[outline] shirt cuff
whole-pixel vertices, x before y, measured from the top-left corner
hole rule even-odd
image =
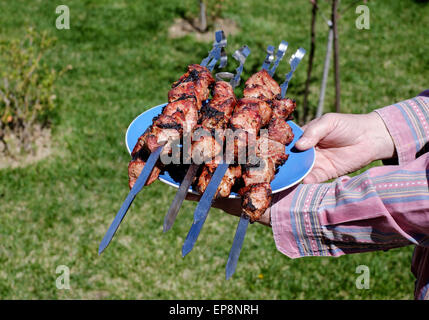
[[[331,256],[329,248],[325,242],[322,232],[318,210],[320,204],[331,184],[301,184],[296,187],[274,195],[271,210],[271,217],[273,234],[276,246],[279,251],[291,258],[295,258],[307,256]]]
[[[399,165],[406,164],[416,159],[416,155],[425,145],[429,138],[429,125],[428,121],[429,107],[429,99],[425,97],[421,96],[379,109],[375,110],[383,120],[393,140],[396,149]]]

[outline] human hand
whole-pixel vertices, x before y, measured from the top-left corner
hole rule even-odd
[[[241,203],[241,198],[219,198],[212,203],[212,207],[220,209],[224,211],[229,214],[240,217],[242,212]],[[270,207],[266,211],[257,222],[267,226],[271,226],[270,221]],[[185,200],[195,201],[199,201],[201,197],[200,195],[196,195],[194,194],[188,193]]]
[[[306,150],[312,147],[316,148],[316,160],[312,170],[303,181],[305,183],[318,183],[353,172],[363,167],[376,160],[392,158],[395,154],[395,149],[393,141],[382,119],[375,111],[368,114],[348,114],[328,113],[319,118],[313,120],[303,127],[304,132],[301,138],[296,142],[295,147],[300,150]]]

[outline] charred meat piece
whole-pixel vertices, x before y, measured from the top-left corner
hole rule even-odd
[[[294,136],[294,135],[290,126],[289,126],[284,118],[272,118],[269,123],[268,127],[268,131],[269,139],[276,141],[282,144],[283,145],[288,145],[293,140]]]
[[[177,81],[173,83],[172,88],[169,92],[168,96],[169,102],[175,101],[187,96],[194,96],[197,102],[197,106],[201,107],[203,102],[209,98],[210,94],[210,89],[215,81],[211,73],[208,69],[197,64],[193,64],[188,66],[188,71],[183,75]]]
[[[273,117],[284,119],[288,119],[288,117],[292,114],[296,107],[296,103],[295,101],[288,98],[284,99],[276,99],[271,101],[273,110]]]
[[[193,135],[192,150],[192,157],[194,162],[200,164],[211,161],[218,155],[221,153],[223,145],[223,141],[217,141],[220,140],[215,138],[217,137],[212,136],[211,132],[201,126],[197,126],[195,130]]]
[[[131,155],[133,158],[137,156],[143,149],[146,144],[147,138],[150,133],[150,131],[148,130],[146,130],[144,134],[139,137],[137,142],[132,151]],[[149,129],[151,128],[147,128]]]
[[[177,113],[183,114],[183,119],[180,124],[184,132],[190,132],[196,125],[199,117],[197,103],[196,105],[195,99],[191,98],[182,99],[177,101],[172,102],[166,105],[163,109],[162,114],[167,115],[173,116]]]
[[[244,110],[247,114],[251,109],[254,113],[248,115],[248,117],[255,117],[254,112],[255,114],[256,112],[261,120],[260,124],[263,128],[263,126],[267,125],[272,116],[272,110],[270,105],[265,101],[260,99],[254,98],[243,98],[238,101],[237,106],[231,119],[232,127],[236,127],[235,122],[235,117],[239,117]],[[257,132],[261,128],[253,127],[242,127],[240,128],[247,130],[251,128],[256,128]]]
[[[251,131],[257,133],[261,126],[262,120],[259,114],[259,110],[256,108],[247,107],[242,109],[243,112],[238,113],[234,113],[230,121],[230,125],[231,129],[236,130],[240,129],[246,131]]]
[[[258,147],[257,153],[259,158],[266,159],[270,159],[274,163],[276,167],[285,163],[289,156],[285,152],[285,145],[281,144],[281,143],[266,137],[259,137],[257,141]]]
[[[129,188],[131,189],[134,185],[144,167],[145,163],[146,162],[140,159],[136,159],[129,162],[128,168],[129,184]],[[158,166],[155,166],[150,175],[145,185],[148,185],[154,182],[158,177],[161,170]]]
[[[146,141],[146,148],[151,152],[155,151],[158,147],[167,142],[171,142],[179,139],[183,131],[182,128],[182,124],[185,121],[183,113],[177,112],[174,115],[170,116],[162,114],[154,119],[150,132],[147,136]]]
[[[272,196],[272,191],[269,183],[260,183],[256,184],[242,188],[240,191],[242,198],[242,203],[241,201],[243,212],[249,217],[251,222],[259,220],[261,216],[265,213],[271,202]]]
[[[228,122],[232,114],[236,104],[236,99],[234,94],[233,89],[230,84],[224,81],[219,81],[215,83],[213,91],[213,97],[208,104],[202,107],[201,112],[200,124],[205,128],[210,129],[222,129],[226,128]]]
[[[258,164],[252,165],[248,164],[244,166],[246,168],[243,172],[242,178],[245,186],[248,186],[260,183],[270,183],[274,179],[275,171],[275,162],[270,158],[263,158],[261,157]]]
[[[234,166],[230,166],[227,170],[218,188],[216,197],[227,197],[231,194],[231,190],[237,179],[241,177],[241,167],[240,165],[236,165]]]
[[[221,182],[218,187],[216,194],[216,197],[229,197],[232,188],[235,183],[236,179],[241,178],[241,166],[237,165],[233,165],[228,168]],[[202,194],[206,189],[216,168],[216,164],[212,163],[212,165],[209,164],[205,166],[202,171],[196,182],[195,188],[198,192]]]
[[[214,171],[209,168],[209,167],[205,165],[202,170],[200,174],[196,180],[195,179],[194,184],[193,186],[196,191],[201,194],[203,194],[207,187],[209,183]]]
[[[243,93],[243,97],[253,98],[257,98],[263,100],[270,100],[274,99],[281,93],[281,89],[277,82],[270,76],[266,70],[262,70],[252,75],[245,83],[245,87]]]

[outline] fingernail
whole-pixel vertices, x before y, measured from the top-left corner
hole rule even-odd
[[[297,141],[296,145],[299,147],[304,147],[308,145],[309,143],[309,139],[304,137],[302,138],[301,138]]]

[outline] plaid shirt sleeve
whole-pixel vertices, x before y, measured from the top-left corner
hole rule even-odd
[[[383,119],[393,139],[398,157],[398,164],[405,164],[415,159],[418,155],[428,151],[429,131],[429,98],[424,96],[420,96],[387,107],[375,110]]]
[[[429,141],[429,97],[417,97],[377,110],[384,121],[395,143],[399,165],[376,167],[352,178],[346,176],[338,178],[333,183],[313,184],[301,184],[293,189],[274,195],[271,211],[273,233],[276,245],[279,251],[292,258],[308,256],[339,256],[345,254],[387,249],[414,244],[429,250],[429,195],[427,174],[429,173],[429,152],[417,157]],[[427,288],[423,295],[429,294]]]

